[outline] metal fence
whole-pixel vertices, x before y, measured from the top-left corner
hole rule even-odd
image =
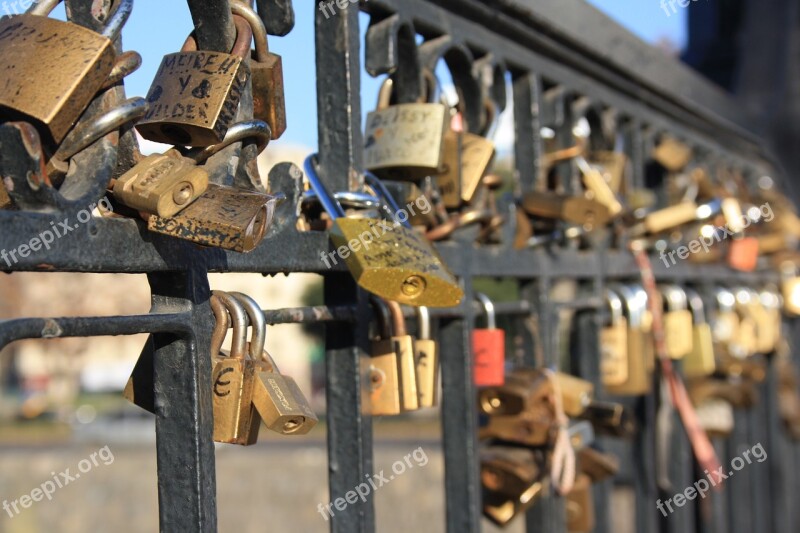
[[[654,188],[663,198],[664,183],[652,183],[646,170],[648,155],[657,138],[665,132],[682,138],[708,161],[722,161],[741,170],[749,181],[768,174],[781,181],[778,168],[730,98],[692,72],[641,43],[585,3],[536,0],[371,0],[336,3],[336,16],[316,15],[316,61],[320,175],[332,191],[362,188],[363,150],[361,87],[362,48],[370,75],[394,72],[407,83],[398,84],[398,102],[415,101],[420,92],[418,71],[444,59],[463,98],[466,117],[478,117],[484,95],[505,106],[510,93],[514,108],[516,193],[536,190],[544,147],[540,132],[545,125],[569,141],[575,119],[613,116],[621,143],[632,164],[629,186]],[[286,163],[272,170],[269,189],[288,194],[265,243],[249,255],[206,249],[144,232],[133,220],[95,218],[35,258],[23,258],[9,270],[132,273],[146,273],[153,292],[150,315],[94,318],[15,319],[0,322],[0,347],[21,339],[152,333],[145,350],[154,361],[160,526],[161,531],[216,531],[215,461],[212,434],[209,345],[214,322],[209,303],[208,272],[290,273],[315,271],[325,277],[325,308],[265,311],[269,324],[320,321],[347,326],[326,329],[327,408],[330,500],[342,497],[373,471],[372,420],[362,413],[360,362],[368,354],[369,301],[341,264],[328,271],[318,258],[331,247],[326,233],[297,231],[295,221],[303,181],[297,169]],[[627,237],[601,233],[587,249],[568,241],[543,248],[516,251],[511,245],[513,229],[504,231],[502,245],[475,246],[475,229],[464,228],[436,247],[463,283],[466,294],[461,307],[435,312],[435,329],[442,347],[441,419],[446,470],[447,531],[460,532],[481,530],[481,491],[470,335],[477,314],[471,280],[481,277],[516,280],[522,300],[498,306],[518,334],[514,362],[530,366],[556,365],[599,384],[597,329],[604,319],[603,288],[611,281],[637,281],[640,272],[625,246]],[[629,401],[644,429],[632,443],[603,440],[602,445],[623,457],[623,470],[615,483],[635,488],[636,510],[610,508],[611,482],[595,487],[598,532],[611,531],[611,512],[636,513],[636,532],[795,531],[800,521],[791,496],[798,489],[797,448],[781,431],[775,395],[777,377],[771,368],[756,408],[737,412],[735,435],[716,444],[720,457],[733,457],[755,442],[763,442],[769,454],[769,468],[740,472],[724,494],[664,520],[654,505],[659,496],[653,472],[655,400],[649,397]],[[71,190],[66,201],[33,200],[29,211],[0,211],[0,249],[10,249],[100,198],[99,188]],[[721,266],[682,263],[667,269],[654,260],[657,278],[710,289],[717,283],[756,285],[777,280],[776,273],[738,273]],[[228,50],[233,30],[225,0],[189,0],[201,48]],[[133,133],[127,128],[115,143],[105,139],[80,156],[85,167],[96,169],[91,183],[106,183],[114,173],[119,159],[129,157]],[[547,495],[526,516],[528,531],[565,532],[563,499]],[[682,432],[676,432],[672,445],[671,477],[677,487],[690,486],[697,477],[689,443]],[[335,514],[330,523],[332,532],[376,531],[375,513],[369,501]],[[285,34],[294,24],[290,0],[257,0],[273,34]],[[558,359],[557,312],[564,307],[576,310],[571,358],[567,365]],[[68,0],[74,22],[94,26],[89,0]],[[558,303],[550,294],[560,280],[578,281],[576,299]],[[124,97],[117,88],[92,103],[96,111],[110,108]],[[37,171],[29,160],[10,160],[4,151],[3,167]],[[565,191],[574,190],[569,165],[558,173]],[[365,44],[361,42],[360,10],[370,15]],[[524,325],[537,319],[536,335]],[[794,324],[784,326],[796,338]]]

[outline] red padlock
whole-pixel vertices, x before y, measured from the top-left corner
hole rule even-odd
[[[759,252],[759,242],[757,238],[751,237],[742,237],[732,241],[729,248],[728,257],[728,264],[733,269],[744,272],[751,272],[756,269]]]
[[[476,297],[484,306],[487,317],[487,329],[475,328],[472,333],[472,344],[474,361],[473,372],[475,386],[480,387],[500,386],[505,384],[505,331],[496,327],[496,315],[494,306],[489,298],[484,294],[476,293]]]

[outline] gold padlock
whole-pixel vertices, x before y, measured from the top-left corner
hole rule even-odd
[[[781,282],[781,288],[784,305],[784,312],[791,317],[800,316],[800,276],[797,275],[797,264],[793,261],[784,261],[780,266],[782,279]]]
[[[622,214],[623,208],[622,204],[602,171],[589,164],[584,157],[580,156],[576,158],[576,162],[581,172],[584,184],[594,200],[605,206],[608,210],[610,217],[615,218]]]
[[[585,474],[579,474],[576,479],[575,483],[571,492],[566,497],[567,530],[571,533],[590,533],[594,530],[596,522],[595,514],[594,501],[591,489],[591,479]]]
[[[611,454],[601,452],[591,447],[586,446],[577,452],[577,460],[580,467],[580,472],[588,477],[591,483],[598,483],[614,477],[618,473],[620,466],[619,459],[615,456]]]
[[[0,122],[16,120],[31,122],[40,130],[40,134],[49,142],[60,143],[82,114],[95,95],[102,87],[115,65],[116,53],[114,44],[133,8],[133,0],[123,0],[108,20],[102,34],[72,23],[46,17],[60,1],[44,0],[34,3],[25,14],[0,19],[0,71],[3,82],[0,91]]]
[[[594,385],[590,382],[562,372],[556,372],[555,375],[562,397],[562,403],[565,414],[570,417],[577,417],[583,414],[586,409],[592,402],[594,395]]]
[[[281,374],[270,354],[265,350],[266,332],[266,323],[264,315],[258,303],[248,295],[234,291],[230,295],[242,306],[250,320],[253,331],[251,342],[246,346],[251,359],[255,362],[256,372],[252,395],[252,403],[268,429],[283,435],[305,435],[317,424],[318,419],[296,382],[291,377]]]
[[[713,375],[716,369],[716,361],[712,329],[707,319],[702,298],[694,289],[685,289],[693,318],[692,337],[693,337],[692,350],[683,360],[683,370],[686,378],[695,378]]]
[[[652,234],[657,234],[669,230],[698,219],[698,205],[693,202],[686,202],[655,211],[646,215],[642,223],[632,228],[632,232],[636,235],[647,233]]]
[[[599,342],[601,359],[600,364],[600,370],[604,386],[608,387],[621,386],[629,380],[628,324],[624,314],[623,303],[619,296],[612,291],[606,290],[605,295],[611,314],[611,324],[600,329],[599,336]]]
[[[480,475],[482,484],[485,489],[511,497],[516,499],[541,478],[542,474],[540,466],[537,462],[535,452],[528,448],[524,448],[504,446],[492,446],[480,452]]]
[[[415,180],[436,174],[441,170],[445,135],[450,117],[447,106],[434,102],[424,102],[390,105],[394,82],[391,78],[387,78],[381,86],[377,109],[367,115],[365,136],[366,144],[364,154],[366,168],[380,177],[388,179]],[[434,96],[434,91],[430,91],[430,97]]]
[[[217,321],[212,338],[212,356],[215,362],[212,373],[212,393],[214,424],[214,441],[242,445],[251,445],[256,443],[260,426],[261,418],[253,403],[257,365],[256,361],[247,357],[246,340],[246,332],[248,325],[248,317],[242,305],[229,294],[219,291],[213,291],[210,303]],[[226,355],[220,350],[228,328],[228,315],[232,318],[234,331],[230,357]]]
[[[250,24],[254,36],[255,50],[251,55],[250,65],[252,80],[253,104],[253,115],[255,119],[264,121],[269,125],[273,141],[280,138],[287,128],[285,101],[284,77],[281,56],[269,51],[267,30],[260,16],[248,5],[238,2],[232,2],[231,7],[233,13],[242,17]]]
[[[580,196],[572,196],[555,192],[533,191],[528,193],[522,198],[521,207],[530,215],[551,219],[562,220],[588,228],[594,229],[605,226],[611,220],[611,214],[606,206],[597,201]]]
[[[419,319],[419,329],[418,338],[414,340],[414,345],[418,395],[419,395],[419,408],[437,407],[439,403],[439,384],[440,368],[439,353],[437,343],[431,336],[430,311],[425,307],[418,307],[417,311]]]
[[[250,71],[245,59],[249,52],[253,33],[248,23],[237,15],[233,15],[237,36],[233,51],[229,54],[210,51],[198,51],[196,41],[192,35],[187,39],[181,52],[165,55],[146,98],[150,106],[149,112],[136,126],[143,138],[156,142],[188,146],[207,146],[222,142],[228,129],[234,122],[242,94],[250,77]]]
[[[666,310],[663,316],[663,324],[667,354],[673,359],[682,359],[691,353],[693,348],[693,338],[689,333],[693,331],[692,314],[689,309],[687,295],[683,289],[676,285],[666,285],[661,288],[664,298]]]
[[[651,155],[653,159],[666,169],[672,172],[678,172],[687,166],[693,157],[693,150],[687,145],[673,137],[667,136],[663,136],[659,143],[654,149]]]
[[[606,390],[609,394],[621,396],[637,396],[647,394],[652,388],[651,374],[654,364],[649,361],[653,358],[652,342],[647,317],[650,316],[647,310],[647,293],[639,286],[615,285],[610,287],[612,291],[620,296],[625,304],[627,315],[627,349],[628,379],[620,385],[605,385]]]
[[[599,170],[604,178],[604,180],[615,194],[619,194],[623,190],[625,172],[628,162],[628,158],[624,153],[615,151],[605,151],[595,150],[590,153],[588,157],[588,163],[593,167]]]
[[[319,179],[316,170],[315,155],[306,160],[305,167],[307,176],[322,205],[334,221],[330,238],[336,246],[339,256],[343,258],[356,281],[362,288],[382,298],[411,306],[448,307],[458,305],[463,297],[463,292],[456,279],[430,243],[423,237],[412,230],[407,220],[403,221],[399,210],[386,189],[374,176],[367,174],[367,182],[391,208],[397,220],[393,222],[381,219],[357,218],[346,218],[341,205],[333,198]],[[328,259],[323,252],[323,260]]]
[[[379,339],[371,341],[370,357],[362,359],[361,375],[364,379],[365,387],[370,400],[368,406],[368,413],[374,416],[393,416],[403,413],[403,403],[399,363],[395,345],[391,340],[392,336],[392,321],[391,314],[387,303],[377,298],[372,298],[371,303],[377,313],[380,332]]]

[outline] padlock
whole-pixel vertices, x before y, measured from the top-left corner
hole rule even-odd
[[[635,235],[640,235],[645,233],[656,234],[669,230],[698,219],[698,205],[693,202],[683,202],[683,203],[652,212],[646,215],[643,222],[633,227],[631,231]]]
[[[653,159],[666,169],[672,172],[679,172],[688,165],[693,156],[693,150],[687,145],[670,136],[663,136],[658,144],[653,150],[651,155]]]
[[[583,183],[593,199],[606,207],[612,220],[622,214],[623,207],[619,199],[604,175],[602,171],[589,164],[583,156],[579,156],[575,160],[581,172]]]
[[[706,379],[687,381],[687,389],[691,402],[697,406],[702,405],[712,399],[722,399],[738,409],[750,409],[759,402],[759,392],[754,383],[746,379],[733,379],[729,380],[704,378]]]
[[[607,207],[597,201],[580,196],[573,196],[554,192],[536,191],[531,191],[522,198],[521,207],[530,215],[550,219],[561,220],[587,228],[596,229],[604,226],[610,221],[611,216]]]
[[[714,291],[716,306],[712,328],[713,337],[715,342],[723,346],[735,355],[738,351],[736,347],[737,340],[739,336],[740,319],[735,309],[736,303],[736,296],[729,290],[718,286]],[[742,353],[740,357],[746,356]]]
[[[392,329],[393,333],[391,337],[377,342],[380,347],[375,349],[379,351],[391,351],[397,355],[398,373],[400,383],[401,399],[401,407],[404,412],[417,410],[421,407],[417,380],[417,364],[414,338],[407,333],[405,321],[401,307],[397,302],[389,301],[385,303],[389,309],[392,321]],[[381,345],[386,342],[390,343],[391,347]]]
[[[492,522],[500,527],[504,527],[510,523],[515,517],[525,514],[527,510],[537,503],[542,496],[549,490],[549,485],[546,480],[541,480],[534,483],[529,487],[523,493],[516,497],[511,497],[494,491],[484,490],[482,499],[484,516]]]
[[[223,142],[214,146],[213,150],[199,149],[182,153],[176,146],[165,153],[147,156],[114,182],[112,190],[117,201],[135,210],[165,218],[173,217],[202,195],[208,189],[209,173],[202,165],[211,155],[244,138],[251,138],[257,141],[259,152],[263,151],[269,141],[269,126],[260,120],[242,122],[229,129]]]
[[[604,386],[609,394],[620,396],[637,396],[647,394],[652,388],[651,374],[654,363],[649,363],[653,358],[652,340],[649,333],[649,326],[646,319],[649,315],[647,311],[647,293],[639,286],[614,285],[609,288],[621,297],[626,306],[628,329],[627,333],[628,373],[628,379],[624,384],[613,386]]]
[[[233,18],[237,32],[237,40],[230,54],[210,51],[198,51],[196,41],[192,35],[187,39],[181,52],[165,55],[146,98],[150,106],[148,113],[137,125],[137,130],[144,138],[155,142],[187,146],[208,146],[222,142],[228,129],[235,120],[240,100],[250,76],[250,71],[245,59],[250,50],[250,44],[253,33],[248,22],[235,14]]]
[[[753,307],[752,297],[750,292],[744,288],[737,288],[732,290],[736,303],[735,309],[739,317],[739,325],[738,334],[730,351],[736,357],[743,360],[759,353],[759,342],[760,328],[759,318]]]
[[[601,452],[588,446],[577,452],[577,460],[580,472],[588,477],[591,483],[598,483],[614,477],[618,473],[620,466],[619,459],[615,456],[611,454]]]
[[[573,418],[581,416],[593,400],[594,394],[594,385],[590,382],[562,372],[555,372],[554,375],[561,393],[563,409],[566,415]]]
[[[483,305],[487,319],[487,328],[474,328],[472,332],[473,374],[475,387],[501,386],[505,381],[505,331],[497,328],[495,308],[490,299],[484,294],[476,293],[475,297]]]
[[[266,323],[264,315],[258,303],[252,298],[242,293],[236,292],[229,294],[243,307],[249,318],[253,329],[253,335],[247,348],[256,370],[252,395],[252,403],[267,428],[282,435],[305,435],[317,424],[318,419],[296,382],[291,377],[281,374],[269,352],[265,350],[266,330]]]
[[[24,121],[34,123],[47,143],[59,144],[78,120],[95,95],[102,87],[115,65],[116,53],[114,45],[133,8],[133,0],[122,0],[100,34],[75,24],[46,17],[60,1],[43,0],[34,3],[24,15],[1,18],[0,24],[0,76],[3,80],[0,96],[0,121]]]
[[[668,285],[660,287],[664,296],[665,310],[663,317],[664,334],[667,354],[673,359],[682,359],[693,351],[693,337],[689,334],[693,329],[692,314],[689,309],[687,295],[682,288],[676,285]]]
[[[759,239],[755,237],[747,237],[742,236],[738,237],[734,237],[730,242],[728,250],[727,260],[728,264],[732,269],[744,272],[752,272],[756,269],[759,255]]]
[[[772,351],[778,351],[781,347],[783,339],[782,326],[781,303],[781,298],[776,287],[772,286],[764,289],[759,293],[759,297],[767,317],[771,324],[771,330],[774,335],[772,342]]]
[[[619,194],[623,187],[625,170],[628,163],[628,158],[624,153],[615,151],[607,151],[593,150],[587,158],[589,164],[600,172],[604,178],[604,180],[615,194]]]
[[[491,140],[499,124],[499,115],[495,105],[487,101],[485,107],[489,115],[488,126],[484,135],[475,134],[465,130],[463,126],[463,115],[459,113],[457,117],[461,123],[458,129],[452,128],[452,133],[446,134],[445,145],[445,167],[444,172],[436,177],[444,194],[445,205],[449,208],[457,208],[463,203],[472,204],[482,179],[490,167],[494,159],[496,151],[495,143]],[[449,195],[444,191],[458,189],[458,195]],[[445,186],[457,182],[459,186]]]
[[[284,78],[281,56],[269,51],[267,30],[260,16],[248,5],[238,2],[231,2],[231,8],[233,13],[242,17],[250,24],[253,33],[255,45],[255,52],[251,53],[250,68],[251,72],[253,99],[253,115],[255,119],[265,121],[270,127],[272,140],[280,138],[287,128],[287,120],[286,116]]]
[[[683,364],[683,372],[687,378],[698,378],[712,375],[716,369],[716,361],[713,336],[711,327],[707,319],[702,298],[695,290],[686,288],[685,291],[693,318],[692,335],[693,339],[691,352],[684,357]]]
[[[712,438],[728,438],[734,430],[735,424],[734,410],[732,404],[723,399],[715,398],[709,398],[704,401],[695,407],[695,410],[700,427]]]
[[[762,305],[761,295],[753,290],[746,287],[741,287],[734,291],[736,296],[738,307],[741,311],[743,315],[743,321],[746,319],[755,325],[755,333],[748,344],[752,353],[766,354],[770,354],[775,350],[777,334],[775,331],[776,324],[773,315]]]
[[[393,334],[391,313],[387,304],[379,298],[373,297],[370,302],[377,313],[380,332],[379,339],[371,341],[370,357],[361,359],[362,366],[361,371],[369,398],[368,412],[373,416],[392,416],[401,414],[403,410],[403,402],[398,355],[395,351],[395,344],[391,341]]]
[[[797,272],[797,264],[793,261],[785,261],[780,264],[781,276],[781,289],[784,307],[784,312],[789,316],[793,317],[800,316],[800,277]]]
[[[638,427],[634,415],[622,404],[611,402],[592,401],[586,408],[580,416],[580,418],[590,422],[596,434],[605,436],[609,436],[619,438],[632,438],[637,432]]]
[[[605,387],[623,386],[629,379],[628,344],[628,325],[624,314],[623,303],[617,294],[609,290],[605,290],[605,298],[609,306],[611,317],[610,325],[604,327],[599,331],[600,360],[600,369],[602,380]]]
[[[566,497],[566,523],[567,531],[571,533],[590,533],[594,530],[596,521],[593,494],[591,488],[591,480],[587,474],[579,474],[576,478],[574,485],[570,493]]]
[[[417,387],[419,398],[419,408],[437,407],[439,403],[439,387],[440,365],[437,342],[431,336],[431,326],[429,309],[425,307],[417,307],[417,311],[419,319],[419,329],[418,338],[414,340],[414,346],[417,383]]]
[[[552,397],[554,393],[553,381],[540,370],[530,369],[516,369],[508,377],[504,385],[484,388],[480,391],[478,397],[479,412],[489,417],[488,425],[480,430],[480,438],[493,438],[528,446],[545,446],[553,443],[556,435],[555,412]]]
[[[447,307],[458,305],[463,297],[463,292],[456,279],[428,241],[411,229],[406,219],[404,223],[398,214],[396,222],[365,218],[346,218],[342,207],[329,193],[317,175],[315,156],[310,156],[305,163],[307,176],[321,203],[334,222],[330,237],[357,283],[366,290],[385,299],[412,306]],[[399,210],[390,195],[376,178],[368,174],[367,182],[397,215]]]
[[[459,209],[463,203],[462,197],[461,160],[461,155],[463,151],[464,132],[450,127],[445,130],[443,141],[443,147],[441,171],[435,177],[436,183],[441,194],[443,205],[448,209]],[[451,122],[456,123],[456,115]]]
[[[505,446],[492,446],[480,452],[480,475],[482,484],[485,489],[511,497],[516,499],[542,477],[542,470],[536,459],[536,452],[528,448],[524,448]]]
[[[724,218],[727,229],[734,234],[741,234],[745,229],[742,208],[740,201],[734,197],[726,197],[721,200],[721,211]]]
[[[219,291],[213,291],[210,303],[217,320],[212,339],[212,355],[214,362],[212,373],[212,395],[214,422],[214,441],[242,445],[256,444],[261,420],[260,414],[253,403],[257,368],[256,360],[247,357],[246,334],[248,323],[248,317],[241,303],[230,294]],[[227,323],[226,314],[231,317],[234,330],[230,356],[226,356],[220,349],[227,332]]]
[[[390,105],[394,82],[391,78],[387,78],[381,86],[377,109],[367,115],[365,138],[366,144],[364,154],[366,168],[382,178],[404,180],[417,180],[429,175],[436,175],[441,169],[443,160],[444,138],[450,116],[447,106],[437,102],[420,103],[409,103]],[[431,98],[436,93],[429,90]]]

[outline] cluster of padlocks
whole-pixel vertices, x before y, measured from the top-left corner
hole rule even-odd
[[[479,127],[467,127],[464,110],[444,100],[433,70],[423,72],[424,97],[418,102],[398,102],[392,77],[381,86],[378,108],[366,118],[364,191],[329,191],[318,174],[317,156],[309,157],[304,168],[310,188],[298,199],[299,229],[329,232],[336,250],[321,256],[343,259],[359,286],[371,293],[377,327],[362,372],[369,414],[390,416],[439,406],[439,349],[432,333],[430,308],[464,306],[464,288],[431,243],[448,241],[455,232],[475,227],[471,246],[499,245],[510,234],[517,251],[552,244],[586,251],[600,234],[639,265],[641,277],[607,285],[599,312],[609,320],[599,330],[601,384],[605,394],[620,398],[659,394],[680,413],[696,450],[710,435],[724,437],[733,431],[733,410],[753,406],[770,358],[781,368],[780,413],[790,434],[800,439],[800,398],[782,329],[783,317],[800,315],[800,282],[794,250],[800,231],[798,212],[768,177],[751,187],[737,170],[709,170],[686,144],[665,134],[649,154],[668,184],[666,197],[626,186],[627,157],[618,151],[597,148],[590,124],[576,125],[566,149],[545,131],[538,189],[514,193],[513,210],[502,210],[497,199],[505,180],[492,172],[500,110],[487,96]],[[201,51],[190,36],[180,52],[165,56],[146,98],[133,98],[107,109],[90,106],[98,93],[120,84],[142,61],[136,52],[117,53],[114,43],[133,6],[133,0],[122,0],[101,33],[45,17],[58,1],[36,2],[28,14],[0,20],[0,106],[4,140],[16,136],[40,170],[32,174],[3,161],[0,208],[24,210],[57,194],[66,195],[87,169],[78,156],[100,141],[114,143],[133,126],[143,138],[175,146],[163,154],[122,158],[113,178],[102,186],[114,206],[101,216],[132,219],[151,232],[235,252],[252,252],[263,241],[283,194],[279,191],[266,192],[254,160],[287,127],[281,58],[269,50],[263,21],[247,2],[230,2],[238,37],[231,54]],[[566,374],[539,368],[507,368],[505,332],[497,327],[491,300],[478,294],[489,324],[472,334],[473,373],[484,446],[481,467],[485,515],[502,526],[530,507],[550,484],[568,498],[569,531],[593,530],[591,485],[615,475],[619,460],[590,447],[595,434],[628,439],[637,429],[623,402],[597,401],[593,384]],[[303,435],[318,421],[293,378],[281,374],[264,346],[267,327],[260,306],[246,295],[214,292],[210,302],[217,322],[211,343],[214,441],[245,445],[256,443],[261,422],[282,435]],[[756,286],[716,284],[711,292],[694,284],[657,281],[651,260],[673,266],[676,258],[695,263],[724,263],[736,271],[773,270],[775,281]],[[141,358],[124,393],[136,405],[153,412],[152,360]],[[575,171],[569,191],[546,185],[565,168]],[[414,307],[419,324],[408,329],[403,305]],[[55,38],[65,53],[55,59],[48,44]],[[221,348],[231,326],[234,336],[229,354]],[[243,172],[251,186],[234,185],[233,175]],[[244,164],[227,151],[238,145]],[[421,208],[411,214],[402,204]],[[252,104],[241,97],[252,92]]]

